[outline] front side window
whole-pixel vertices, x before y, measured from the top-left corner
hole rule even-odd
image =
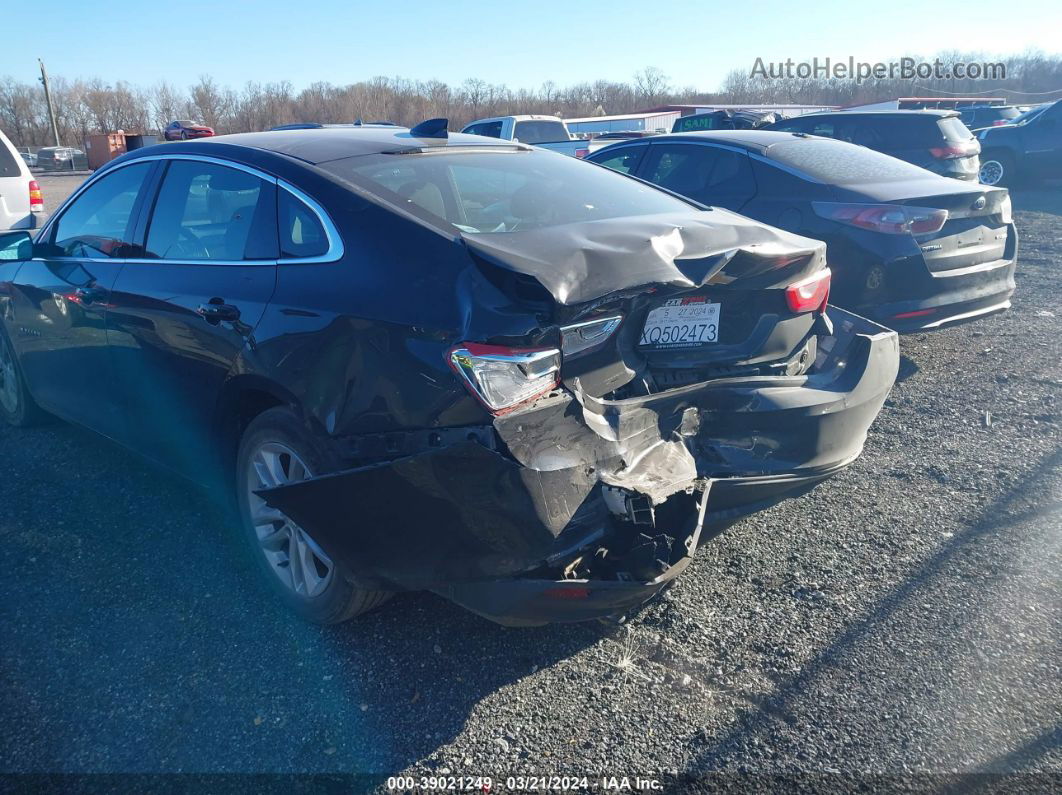
[[[176,159],[169,164],[156,202],[148,230],[146,245],[148,257],[171,260],[241,261],[246,260],[276,259],[278,255],[274,186],[244,171],[212,163]]]
[[[576,159],[540,150],[487,152],[480,150],[463,152],[456,150],[418,154],[359,156],[324,163],[319,166],[336,176],[376,195],[384,203],[403,208],[429,222],[473,234],[497,234],[612,218],[671,212],[689,212],[692,206],[655,188]]]
[[[100,178],[75,199],[58,220],[52,240],[60,255],[65,256],[104,259],[129,256],[135,219],[133,213],[138,195],[153,164],[145,162],[120,168]]]

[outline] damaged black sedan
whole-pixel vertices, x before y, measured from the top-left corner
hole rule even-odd
[[[895,379],[898,357],[895,333],[827,304],[830,280],[822,245],[721,209],[704,210],[669,193],[601,168],[519,144],[447,133],[442,126],[321,129],[237,135],[135,151],[95,173],[30,243],[25,232],[0,236],[0,415],[20,426],[46,411],[83,424],[196,479],[222,482],[237,499],[245,537],[267,579],[291,607],[312,621],[335,622],[372,608],[396,590],[431,589],[495,621],[517,625],[624,615],[663,588],[687,566],[699,543],[743,516],[807,491],[854,460]]]

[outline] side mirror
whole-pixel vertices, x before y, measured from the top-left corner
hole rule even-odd
[[[33,245],[31,233],[24,231],[13,231],[0,234],[0,262],[7,261],[25,261],[33,258]]]

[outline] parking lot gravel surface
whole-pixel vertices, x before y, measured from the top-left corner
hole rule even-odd
[[[1062,768],[1062,432],[1062,190],[1045,188],[1014,192],[1020,247],[1017,292],[1012,311],[958,327],[902,337],[901,375],[858,461],[809,495],[749,518],[708,543],[673,588],[622,625],[597,624],[505,630],[429,594],[403,594],[360,620],[325,629],[304,624],[282,611],[260,587],[223,510],[194,488],[87,431],[58,422],[29,430],[0,429],[0,675],[0,772],[352,773],[473,776],[546,775],[588,776],[588,789],[600,789],[602,776],[674,777],[715,785],[765,783],[772,774],[817,789],[843,783],[949,782],[947,773],[980,774],[962,787],[1050,792]],[[49,177],[47,199],[73,186]]]

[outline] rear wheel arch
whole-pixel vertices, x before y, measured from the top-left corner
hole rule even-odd
[[[219,441],[218,458],[226,478],[232,477],[241,437],[248,426],[260,415],[271,408],[288,407],[301,416],[302,412],[298,402],[290,392],[279,385],[259,376],[245,375],[228,379],[217,402],[214,423],[215,436]]]

